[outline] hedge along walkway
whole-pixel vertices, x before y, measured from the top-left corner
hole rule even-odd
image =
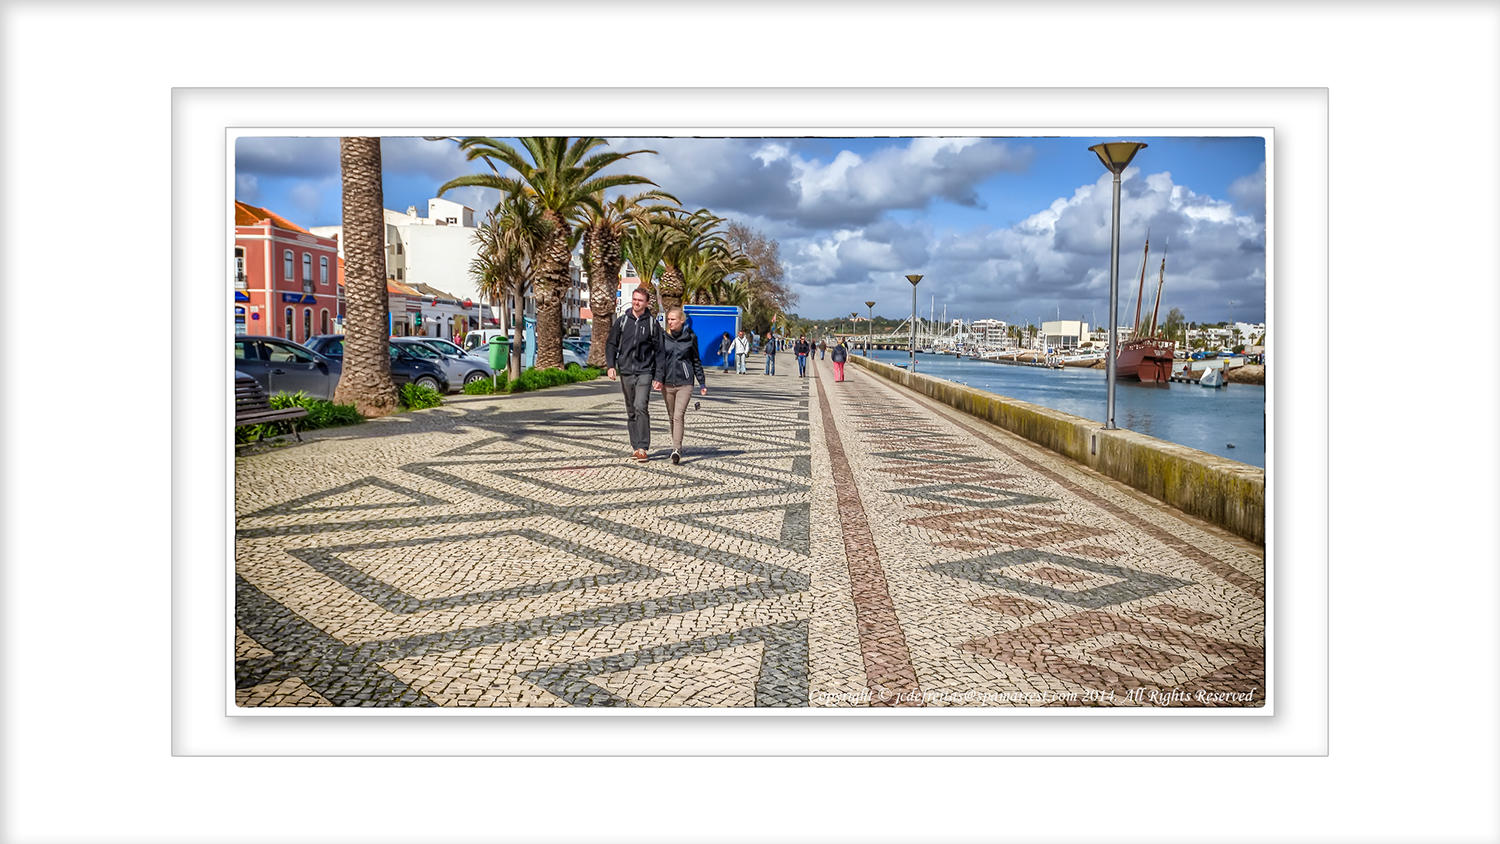
[[[1260,549],[1155,506],[1136,494],[991,427],[916,398],[850,366],[848,382],[834,384],[828,361],[814,361],[805,380],[788,359],[777,376],[709,373],[710,395],[690,412],[683,465],[663,460],[670,445],[661,400],[653,402],[653,462],[631,462],[619,384],[604,379],[507,397],[452,397],[446,407],[313,434],[305,446],[239,459],[236,468],[236,688],[241,706],[801,706],[1256,705],[1263,700],[1264,577]]]

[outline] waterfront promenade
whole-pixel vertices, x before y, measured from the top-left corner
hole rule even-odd
[[[619,386],[607,379],[511,397],[452,397],[444,407],[306,435],[307,442],[236,458],[235,685],[240,706],[657,707],[1082,706],[1257,706],[1265,702],[1264,550],[974,418],[929,401],[851,365],[845,383],[834,383],[830,361],[813,361],[800,380],[793,357],[783,354],[778,376],[709,372],[710,395],[690,411],[683,463],[673,467],[661,402],[653,402],[653,461],[631,462]]]

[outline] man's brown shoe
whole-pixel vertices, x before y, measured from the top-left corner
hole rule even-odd
[[[633,456],[637,461],[644,462],[648,460],[648,454],[646,450],[642,449],[635,449]]]

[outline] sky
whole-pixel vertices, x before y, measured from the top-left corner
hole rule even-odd
[[[787,281],[799,299],[790,310],[805,318],[824,319],[866,313],[865,300],[875,300],[875,313],[899,320],[911,312],[912,290],[904,276],[919,272],[918,309],[951,319],[996,318],[1019,324],[1062,318],[1107,324],[1112,179],[1088,146],[1114,137],[946,137],[610,138],[610,148],[620,151],[646,150],[604,171],[640,174],[679,198],[687,209],[705,208],[778,240]],[[1152,305],[1163,252],[1167,260],[1161,315],[1176,307],[1192,322],[1266,321],[1266,149],[1261,137],[1131,137],[1147,144],[1122,176],[1119,304],[1122,323],[1130,323],[1149,229],[1145,311]],[[338,139],[307,137],[238,138],[235,149],[235,199],[269,209],[305,227],[341,224]],[[483,163],[466,161],[454,142],[408,137],[382,138],[384,206],[398,212],[415,205],[425,217],[428,200],[445,181],[472,172],[488,172]],[[492,189],[461,188],[444,195],[483,214],[500,198]]]

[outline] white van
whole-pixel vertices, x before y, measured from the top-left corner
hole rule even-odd
[[[510,341],[512,338],[509,332],[498,329],[480,329],[467,333],[464,338],[463,347],[466,351],[482,356],[488,361],[488,350],[490,339],[494,337],[500,337]],[[585,366],[586,360],[580,354],[564,345],[562,351],[564,367],[575,366]],[[521,350],[524,359],[526,350],[524,341]]]

